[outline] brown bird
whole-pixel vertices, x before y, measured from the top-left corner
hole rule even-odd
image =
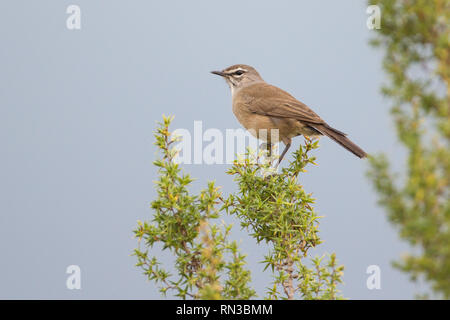
[[[268,144],[268,150],[271,151],[271,144],[281,141],[286,145],[277,164],[283,159],[291,144],[291,138],[300,135],[312,137],[325,135],[333,140],[360,158],[364,158],[367,154],[359,147],[347,138],[346,134],[330,126],[307,106],[285,91],[265,82],[256,70],[249,65],[237,64],[220,71],[212,71],[211,73],[224,77],[232,92],[232,106],[233,112],[240,123],[255,136],[259,139],[265,140]],[[271,141],[273,129],[277,130],[278,141]]]

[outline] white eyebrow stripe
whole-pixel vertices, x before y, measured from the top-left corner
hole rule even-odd
[[[226,73],[229,74],[235,73],[237,71],[242,71],[246,72],[249,71],[243,68],[239,67],[238,68],[227,71]]]

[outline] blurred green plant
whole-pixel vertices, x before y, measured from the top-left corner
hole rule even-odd
[[[393,264],[398,268],[409,274],[415,282],[421,277],[430,283],[434,293],[450,299],[450,194],[449,190],[450,178],[450,151],[449,147],[450,133],[450,0],[429,1],[425,0],[380,0],[368,2],[381,8],[381,29],[376,30],[376,35],[370,42],[376,47],[382,47],[385,51],[383,66],[389,77],[389,83],[383,86],[382,93],[393,101],[391,113],[395,123],[398,138],[407,151],[407,158],[404,168],[404,180],[391,172],[390,163],[386,155],[380,154],[370,159],[371,167],[368,174],[379,196],[379,202],[387,211],[389,220],[399,229],[401,238],[405,239],[414,247],[419,249],[419,253],[410,253]]]
[[[170,118],[165,117],[155,134],[156,144],[163,157],[153,163],[158,167],[159,177],[156,186],[158,196],[151,206],[155,212],[152,222],[139,222],[134,232],[140,243],[134,254],[137,258],[137,266],[143,269],[146,276],[160,286],[160,290],[164,295],[171,289],[177,297],[199,299],[248,299],[257,296],[251,286],[250,271],[245,268],[245,256],[239,250],[237,242],[229,240],[231,225],[213,223],[222,211],[235,215],[240,221],[243,228],[248,229],[259,244],[262,240],[270,245],[270,251],[263,262],[274,274],[273,286],[267,290],[267,299],[341,299],[337,285],[342,282],[343,266],[338,265],[334,254],[329,256],[326,265],[321,265],[326,256],[312,258],[308,257],[308,250],[321,243],[318,233],[318,218],[312,207],[314,201],[297,182],[298,175],[315,159],[307,154],[317,147],[317,143],[307,139],[305,145],[295,152],[293,161],[279,174],[275,174],[271,168],[271,159],[248,153],[242,161],[236,161],[228,173],[235,176],[239,190],[225,199],[213,182],[208,182],[208,187],[197,195],[191,195],[187,189],[192,180],[190,176],[182,173],[179,165],[174,161],[177,151],[172,144],[180,140],[169,132]],[[174,257],[174,266],[162,266],[155,253],[150,256],[150,250],[157,251],[156,244],[161,244],[161,250],[169,250]]]

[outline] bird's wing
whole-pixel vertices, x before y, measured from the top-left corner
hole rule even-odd
[[[288,93],[274,86],[264,83],[258,83],[242,89],[239,93],[243,99],[243,104],[250,112],[263,115],[280,118],[292,118],[304,122],[312,124],[324,124],[325,122],[314,112],[307,106],[293,97]]]

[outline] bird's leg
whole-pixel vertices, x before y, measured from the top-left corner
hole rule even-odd
[[[271,157],[272,153],[272,144],[268,142],[269,143],[262,143],[260,146],[261,149],[265,149],[267,151],[268,157]]]
[[[269,142],[266,143],[266,148],[269,159],[270,158],[272,157],[272,144]]]
[[[284,157],[291,145],[291,139],[289,138],[285,138],[287,139],[283,139],[283,143],[285,144],[285,147],[281,155],[275,168],[277,168],[280,163]]]

